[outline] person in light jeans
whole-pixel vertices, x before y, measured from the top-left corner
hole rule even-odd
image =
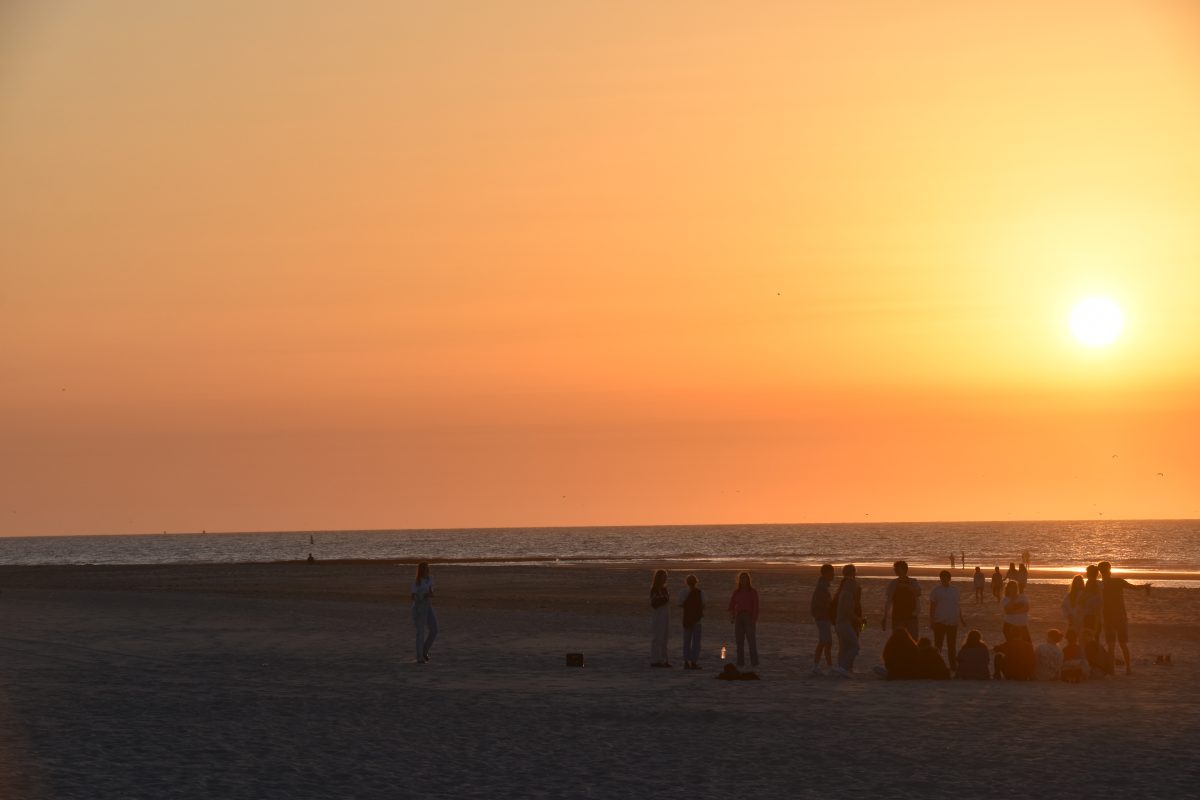
[[[835,625],[838,641],[837,666],[833,672],[844,678],[852,678],[854,661],[859,652],[859,632],[862,626],[861,611],[861,590],[855,578],[857,568],[852,564],[846,564],[842,571],[843,577],[834,600],[836,606]]]
[[[940,583],[930,591],[930,621],[934,634],[933,646],[940,653],[944,642],[948,644],[947,658],[950,670],[957,670],[957,631],[959,623],[965,626],[965,620],[961,611],[961,600],[958,588],[950,584],[952,576],[948,570],[942,570],[939,574]]]
[[[415,663],[427,663],[430,659],[430,651],[438,632],[437,622],[432,603],[433,593],[433,584],[428,563],[423,562],[417,565],[416,578],[412,586],[411,596],[412,600],[412,617],[415,629]]]

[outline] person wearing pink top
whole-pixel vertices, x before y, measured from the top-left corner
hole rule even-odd
[[[759,615],[759,596],[757,590],[753,588],[750,575],[747,571],[739,574],[737,587],[733,593],[728,608],[731,620],[734,624],[737,647],[737,666],[742,667],[745,662],[744,653],[746,641],[749,642],[751,667],[758,667],[758,655],[756,637],[756,625]]]

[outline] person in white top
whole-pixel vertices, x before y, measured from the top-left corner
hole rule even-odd
[[[930,621],[934,634],[934,648],[940,652],[944,641],[948,646],[947,656],[950,669],[955,672],[957,668],[957,628],[959,624],[966,624],[961,611],[960,594],[958,588],[951,584],[951,573],[947,570],[942,570],[939,574],[940,584],[932,589],[929,596],[930,610]]]
[[[415,629],[415,663],[424,663],[430,661],[430,650],[438,632],[437,622],[432,603],[433,593],[433,584],[428,563],[423,562],[417,565],[416,577],[411,589],[412,609],[412,616]]]

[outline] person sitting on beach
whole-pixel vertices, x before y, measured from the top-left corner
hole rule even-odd
[[[1006,640],[1021,637],[1031,642],[1028,630],[1028,618],[1030,603],[1028,597],[1021,593],[1018,584],[1010,581],[1005,588],[1005,596],[1002,607],[1003,613],[1003,632]]]
[[[831,586],[834,575],[834,568],[832,564],[826,563],[821,566],[818,580],[810,601],[810,609],[817,631],[817,642],[813,657],[812,675],[821,675],[820,661],[823,653],[828,668],[832,669],[832,633],[833,623],[830,611],[832,597]]]
[[[417,566],[416,575],[410,594],[412,601],[412,617],[415,629],[415,663],[425,663],[430,661],[430,651],[438,633],[437,622],[432,603],[434,593],[429,564],[421,561]]]
[[[756,638],[756,626],[759,616],[759,594],[752,584],[750,573],[744,572],[739,574],[737,587],[731,596],[728,608],[731,620],[735,627],[735,637],[737,645],[737,667],[743,667],[745,662],[745,646],[748,639],[751,667],[757,667],[759,662]]]
[[[919,637],[919,609],[920,587],[916,580],[908,577],[908,563],[902,560],[894,562],[893,569],[897,577],[890,581],[886,590],[886,598],[882,624],[882,629],[886,631],[889,613],[894,627],[901,624],[908,629],[914,641]]]
[[[1026,630],[1025,635],[1014,631],[1015,638],[1010,638],[1006,633],[1006,640],[994,648],[994,679],[1020,680],[1025,681],[1030,680],[1035,676],[1036,662],[1036,656]]]
[[[1036,659],[1036,667],[1035,676],[1037,680],[1060,680],[1064,656],[1057,644],[1064,638],[1058,629],[1050,629],[1046,634],[1046,641],[1037,646],[1035,653]]]
[[[1128,621],[1123,592],[1125,588],[1138,588],[1133,584],[1123,578],[1116,578],[1111,575],[1111,563],[1104,560],[1097,565],[1102,577],[1102,611],[1104,632],[1110,659],[1115,658],[1114,642],[1119,643],[1124,659],[1126,676],[1132,673],[1130,652],[1128,642]],[[1149,584],[1144,584],[1141,588],[1149,588]],[[1108,672],[1112,673],[1111,665]]]
[[[854,661],[859,651],[859,634],[865,624],[863,620],[861,606],[861,589],[856,580],[856,568],[854,564],[845,564],[842,570],[843,578],[831,603],[831,615],[834,621],[838,640],[837,666],[832,672],[844,678],[852,678]]]
[[[1024,594],[1028,580],[1028,571],[1025,564],[1021,564],[1018,569],[1016,580],[1020,592]]]
[[[1068,630],[1066,634],[1067,645],[1062,650],[1063,663],[1061,673],[1061,680],[1070,683],[1080,683],[1084,678],[1084,654],[1083,649],[1078,643],[1078,632],[1074,630]]]
[[[936,649],[928,637],[922,637],[918,643],[918,679],[933,679],[938,680],[951,678],[950,672],[938,649]]]
[[[897,624],[885,645],[882,655],[884,663],[882,667],[876,667],[874,671],[877,675],[892,680],[912,680],[920,677],[920,658],[918,646],[905,626]]]
[[[669,591],[666,584],[668,571],[659,569],[654,573],[650,593],[650,603],[652,611],[651,667],[660,668],[670,668],[668,649],[669,617]]]
[[[990,667],[991,660],[988,646],[982,639],[981,633],[977,630],[971,630],[967,635],[965,643],[957,655],[957,669],[954,676],[959,679],[978,679],[987,680],[991,678]]]
[[[703,593],[698,586],[698,581],[695,575],[688,575],[686,579],[687,591],[681,604],[682,611],[684,669],[699,669],[698,660],[701,649],[702,620],[704,609],[704,600]]]
[[[940,654],[944,641],[947,647],[947,659],[952,670],[956,668],[957,652],[957,630],[960,623],[965,627],[965,621],[961,611],[959,589],[951,584],[951,573],[943,569],[939,575],[939,584],[930,591],[930,621],[934,634],[934,647]]]
[[[1001,601],[1003,590],[1004,581],[997,564],[991,577],[991,587],[992,593],[997,603]]]
[[[1073,630],[1077,632],[1082,631],[1083,615],[1084,580],[1082,575],[1075,575],[1068,591],[1064,597],[1061,607],[1066,623],[1068,633]]]
[[[986,579],[982,572],[980,567],[976,565],[973,576],[973,585],[975,596],[975,604],[982,604],[984,601],[984,596],[986,583]]]

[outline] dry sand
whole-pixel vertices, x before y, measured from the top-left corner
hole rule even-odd
[[[814,573],[804,569],[772,569],[758,575],[763,602],[761,682],[714,681],[721,643],[734,644],[723,607],[733,580],[730,571],[697,571],[709,598],[702,672],[649,669],[648,571],[599,567],[434,567],[441,634],[429,665],[414,665],[407,594],[412,567],[385,563],[138,567],[5,567],[0,576],[0,798],[49,798],[746,797],[1197,797],[1200,732],[1200,590],[1166,589],[1129,595],[1135,674],[1084,683],[885,682],[860,674],[855,681],[807,677],[815,633],[806,613]],[[856,668],[863,673],[879,660],[883,582],[866,580],[863,601],[872,623]],[[1060,586],[1031,586],[1034,637],[1060,624]],[[983,606],[965,605],[969,625],[996,642],[1001,621],[990,597]],[[567,651],[586,653],[584,670],[562,666]],[[670,647],[678,666],[681,640],[675,611]],[[1172,652],[1174,667],[1155,666],[1153,654]]]

